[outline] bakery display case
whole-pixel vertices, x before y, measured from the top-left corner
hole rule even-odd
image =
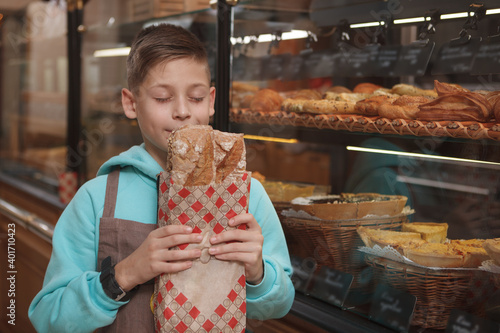
[[[279,213],[293,261],[297,301],[291,313],[307,316],[307,309],[317,308],[328,320],[311,320],[328,331],[341,331],[350,321],[337,318],[352,314],[360,327],[351,331],[377,331],[385,328],[396,331],[431,332],[464,327],[464,322],[494,332],[498,331],[499,265],[482,245],[500,236],[499,156],[500,96],[499,10],[494,1],[472,2],[350,1],[294,1],[295,7],[287,7],[281,2],[244,1],[234,7],[234,28],[231,41],[232,70],[228,129],[246,134],[249,168],[258,173]],[[404,205],[389,213],[380,209],[395,199],[374,199],[371,195],[404,198]],[[385,296],[402,305],[398,314],[376,310],[384,306]],[[355,215],[355,203],[369,205],[366,211]],[[367,237],[365,230],[380,232],[382,236]]]

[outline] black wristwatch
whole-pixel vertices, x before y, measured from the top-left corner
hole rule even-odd
[[[130,300],[134,293],[137,288],[136,287],[128,292],[125,291],[120,287],[115,278],[115,274],[114,267],[111,263],[111,257],[109,256],[102,261],[101,266],[101,272],[100,281],[105,292],[110,298],[116,301],[120,301],[124,302]]]

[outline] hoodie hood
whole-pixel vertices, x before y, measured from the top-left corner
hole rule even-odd
[[[145,149],[144,143],[140,145],[134,146],[118,155],[111,158],[103,164],[97,172],[97,176],[109,174],[114,168],[118,166],[122,168],[129,166],[133,167],[144,174],[154,179],[163,169]]]

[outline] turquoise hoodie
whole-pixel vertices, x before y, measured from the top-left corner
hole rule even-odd
[[[89,332],[112,323],[122,302],[116,302],[106,295],[99,280],[100,273],[96,271],[99,239],[99,221],[103,211],[107,175],[117,166],[121,167],[115,217],[155,225],[157,217],[157,201],[156,176],[162,171],[162,167],[151,157],[142,146],[135,146],[104,163],[98,172],[97,177],[84,184],[63,212],[55,228],[53,239],[53,251],[46,273],[42,289],[34,298],[29,309],[29,318],[38,332]],[[265,267],[264,278],[259,285],[247,285],[247,317],[263,320],[282,317],[288,312],[292,305],[295,293],[291,279],[292,269],[285,239],[278,217],[270,200],[262,186],[257,180],[252,178],[249,205],[249,212],[253,214],[261,227],[264,238],[263,257]]]

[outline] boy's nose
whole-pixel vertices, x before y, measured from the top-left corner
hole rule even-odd
[[[190,113],[188,105],[185,104],[187,103],[180,101],[176,103],[175,108],[173,114],[174,118],[183,120],[190,117]]]

